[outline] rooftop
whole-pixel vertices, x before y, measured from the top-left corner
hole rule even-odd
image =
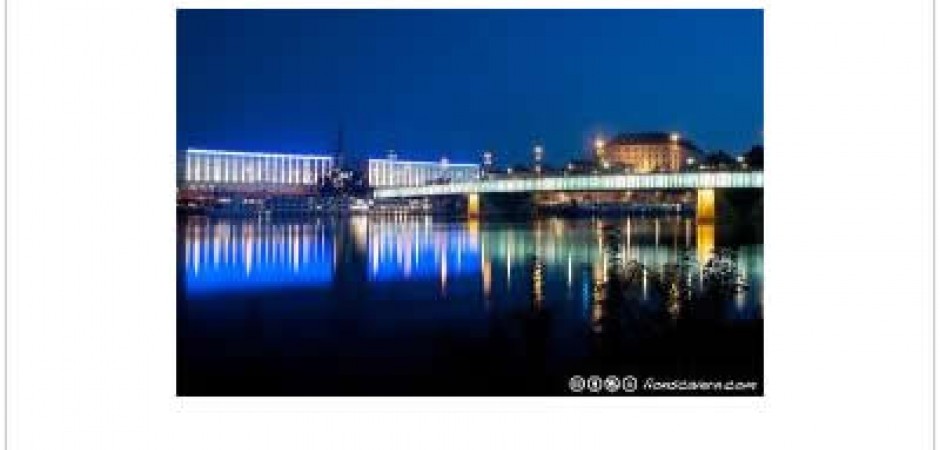
[[[640,132],[636,133],[622,133],[618,134],[605,144],[605,146],[616,145],[643,144],[659,144],[677,142],[683,146],[698,150],[694,143],[690,140],[682,137],[678,134],[665,132]]]

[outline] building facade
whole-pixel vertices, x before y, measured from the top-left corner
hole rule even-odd
[[[335,166],[333,156],[300,155],[220,150],[187,149],[181,157],[179,172],[179,188],[189,190],[236,191],[280,191],[291,192],[302,191],[306,188],[315,188],[329,175]]]
[[[389,187],[420,186],[434,183],[453,182],[466,182],[480,179],[481,173],[479,164],[454,164],[444,160],[439,162],[419,161],[401,161],[393,157],[384,159],[368,159],[368,182],[370,187]]]
[[[679,171],[694,164],[700,157],[700,153],[697,147],[689,140],[683,138],[675,133],[652,132],[648,133],[623,133],[606,142],[601,141],[596,145],[594,156],[599,166],[608,167],[612,165],[623,166],[634,173],[667,172]]]

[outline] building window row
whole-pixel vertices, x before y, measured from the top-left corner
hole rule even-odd
[[[429,162],[420,162],[400,161],[392,159],[373,159],[368,161],[368,179],[370,186],[377,187],[408,186],[421,186],[440,181],[453,182],[467,182],[479,179],[480,169],[478,165],[470,164],[452,164]]]
[[[271,184],[316,185],[333,169],[333,159],[328,157],[301,157],[290,155],[266,155],[237,154],[230,152],[221,152],[215,153],[202,151],[197,153],[187,152],[185,158],[185,169],[184,180],[188,183],[254,184],[252,183]]]

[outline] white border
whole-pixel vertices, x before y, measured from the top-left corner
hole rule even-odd
[[[444,448],[617,446],[687,448],[929,448],[931,444],[932,380],[931,226],[932,116],[932,4],[919,0],[847,4],[843,1],[717,2],[708,6],[769,6],[765,13],[767,187],[766,192],[766,398],[340,399],[336,398],[180,399],[174,398],[175,330],[173,205],[175,162],[174,7],[217,7],[218,2],[100,2],[19,1],[9,4],[7,181],[8,323],[8,443],[10,448],[311,448],[363,447]],[[705,6],[704,2],[594,1],[577,7]],[[373,7],[393,4],[356,0],[349,2],[284,2],[291,6]],[[447,6],[542,6],[531,3],[463,0]],[[89,220],[89,205],[105,191],[112,209]],[[225,7],[273,7],[269,1],[231,1]],[[423,1],[393,5],[414,7],[441,5]]]

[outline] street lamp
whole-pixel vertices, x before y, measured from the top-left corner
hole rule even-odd
[[[482,155],[483,169],[481,172],[481,177],[486,175],[492,172],[493,155],[491,151],[485,150]]]
[[[536,144],[533,149],[534,167],[536,173],[539,174],[541,173],[541,164],[544,153],[544,149],[541,144]]]
[[[674,132],[669,135],[670,141],[674,142],[674,143],[679,141],[681,136],[680,137],[679,133]]]
[[[606,144],[602,137],[598,136],[594,141],[595,155],[597,161],[599,161],[606,169],[608,166],[608,164],[604,157],[604,148]]]

